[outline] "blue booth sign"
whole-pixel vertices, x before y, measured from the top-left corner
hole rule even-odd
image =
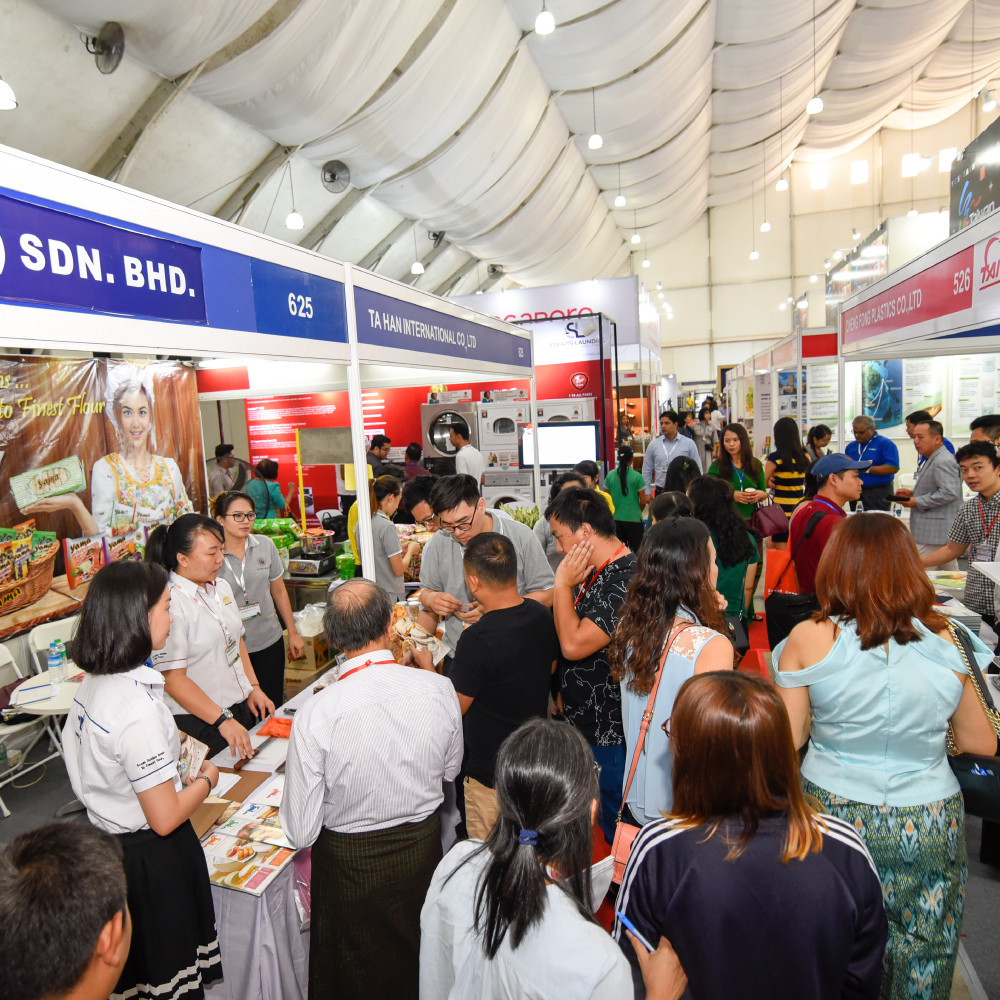
[[[0,300],[196,324],[207,323],[201,261],[201,248],[0,195]]]
[[[344,285],[330,279],[258,259],[251,261],[251,275],[257,332],[277,335],[344,343],[348,341],[346,322],[346,299]]]
[[[355,285],[354,291],[356,316],[359,343],[440,356],[446,356],[527,369],[531,368],[531,343],[529,339],[394,298]]]

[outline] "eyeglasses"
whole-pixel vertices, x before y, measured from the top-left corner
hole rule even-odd
[[[435,522],[437,515],[432,514],[424,519],[418,519],[414,522],[423,527],[429,527]]]
[[[457,532],[464,532],[471,529],[475,521],[476,516],[478,513],[478,505],[471,517],[457,523],[447,524],[442,520],[439,525],[441,530],[446,533],[453,535]]]
[[[238,523],[246,522],[248,521],[252,523],[256,518],[255,512],[234,512],[234,513],[222,515],[231,518]]]

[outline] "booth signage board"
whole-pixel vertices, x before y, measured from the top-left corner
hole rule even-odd
[[[996,337],[1000,329],[1000,213],[995,213],[949,238],[933,250],[845,302],[841,310],[840,333],[843,356],[876,356],[884,354],[906,355],[976,351],[986,338]]]
[[[354,289],[355,306],[359,345],[371,345],[398,351],[417,352],[423,356],[423,363],[428,364],[427,354],[449,359],[449,365],[454,366],[456,360],[480,366],[490,364],[521,368],[528,372],[532,366],[532,346],[529,338],[387,295],[356,285]]]

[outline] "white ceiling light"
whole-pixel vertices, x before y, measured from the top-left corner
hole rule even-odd
[[[857,227],[852,227],[852,238],[855,242],[860,239],[862,235],[860,231]]]
[[[828,169],[826,164],[814,164],[811,169],[810,174],[810,186],[812,190],[822,190],[827,188],[828,184]]]
[[[646,268],[651,267],[651,262],[648,257],[649,256],[644,256],[641,267]]]
[[[415,259],[411,266],[410,271],[411,275],[417,276],[423,274],[425,270],[423,265],[419,258],[419,254],[417,246],[416,226],[414,226],[413,233],[415,253]]]
[[[656,289],[657,291],[661,291],[663,287],[662,282],[663,281],[658,281],[656,285]]]
[[[636,231],[631,238],[631,244],[639,244],[641,241],[641,237]]]
[[[830,258],[824,259],[824,267],[827,271],[832,267],[832,262]]]
[[[756,261],[760,257],[759,253],[756,249],[752,249],[749,255],[749,259],[752,261]]]
[[[597,130],[596,117],[596,89],[592,89],[593,126],[593,132],[588,141],[588,148],[592,150],[597,150],[603,148],[603,139]]]
[[[783,176],[778,179],[775,186],[775,190],[778,192],[782,192],[787,191],[789,187],[789,183],[787,179]]]
[[[852,161],[850,165],[850,184],[855,185],[862,184],[867,182],[869,175],[869,166],[867,158],[862,160]]]
[[[838,262],[843,259],[844,255],[842,251],[836,250],[833,254],[833,260]]]
[[[981,95],[983,99],[982,111],[986,112],[991,112],[997,108],[997,101],[988,89],[984,88]]]
[[[0,110],[13,110],[17,108],[18,104],[13,90],[10,85],[0,78]]]
[[[626,207],[627,201],[621,190],[621,165],[619,162],[618,167],[618,192],[614,200],[614,207],[619,208]]]
[[[554,17],[546,8],[545,2],[543,0],[542,9],[535,19],[534,26],[535,33],[539,35],[547,35],[552,33],[556,27]]]
[[[952,162],[957,158],[958,152],[957,147],[942,148],[939,152],[938,169],[940,173],[949,173],[951,168]]]
[[[787,302],[784,301],[780,303],[779,304],[778,308],[781,310],[786,310],[787,306]]]
[[[907,213],[907,217],[916,217],[919,213],[915,208],[911,208]]]
[[[633,233],[631,237],[631,244],[638,244],[642,241],[637,229],[637,211],[634,209],[633,229]]]
[[[765,233],[769,232],[771,230],[771,226],[770,222],[765,219],[760,226],[760,232]]]
[[[818,94],[809,100],[806,109],[808,115],[818,115],[824,110],[824,103],[822,99]]]
[[[285,227],[289,230],[296,231],[304,229],[304,220],[302,216],[295,208],[294,183],[291,168],[291,161],[286,165],[290,184],[291,200],[291,210],[286,217],[285,222]]]
[[[816,283],[818,280],[818,276],[815,274],[811,274],[810,277],[810,283]]]

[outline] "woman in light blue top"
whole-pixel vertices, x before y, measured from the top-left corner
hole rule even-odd
[[[962,797],[945,755],[949,723],[959,747],[970,752],[995,754],[998,742],[968,680],[963,658],[945,618],[933,609],[934,594],[910,534],[900,522],[887,514],[869,513],[846,519],[832,534],[815,574],[821,616],[798,625],[774,653],[776,676],[798,746],[810,743],[801,769],[806,790],[832,814],[851,823],[865,839],[883,885],[889,932],[881,997],[946,1000],[950,995],[961,923],[967,866]],[[985,669],[993,654],[972,635],[968,636],[979,664]]]
[[[707,527],[693,518],[667,519],[657,522],[646,534],[638,553],[637,567],[624,601],[619,622],[608,650],[613,679],[621,683],[627,774],[637,746],[641,722],[662,656],[669,645],[647,734],[628,793],[626,805],[637,825],[661,818],[672,806],[672,767],[669,738],[661,726],[671,715],[675,698],[682,684],[694,674],[733,668],[733,647],[726,633],[723,612],[725,601],[716,591],[717,568],[715,550]]]

